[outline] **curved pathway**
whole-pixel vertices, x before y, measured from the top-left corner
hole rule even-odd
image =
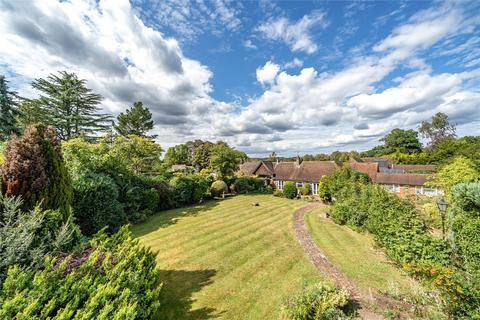
[[[296,237],[309,259],[319,271],[327,277],[333,280],[337,286],[341,287],[349,292],[354,303],[358,305],[358,312],[361,318],[366,319],[382,319],[384,318],[365,308],[364,303],[367,299],[353,283],[329,261],[320,249],[315,243],[312,238],[305,223],[304,215],[309,211],[322,205],[318,203],[311,203],[295,211],[294,216],[294,227]]]

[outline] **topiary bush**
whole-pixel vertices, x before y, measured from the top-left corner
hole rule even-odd
[[[73,207],[76,221],[85,235],[91,235],[97,232],[104,227],[108,227],[108,231],[112,232],[116,232],[120,227],[128,222],[127,217],[120,202],[118,200],[119,194],[117,186],[112,178],[102,174],[96,174],[92,173],[74,180],[73,185],[74,190]]]
[[[227,193],[228,192],[228,188],[227,184],[223,181],[222,180],[218,180],[214,182],[213,182],[210,189],[212,196],[217,197],[221,197],[223,193]]]
[[[72,189],[70,177],[64,163],[59,140],[56,135],[55,129],[38,124],[27,127],[22,138],[14,136],[7,144],[5,151],[5,160],[1,168],[2,176],[2,193],[8,196],[21,196],[23,200],[23,209],[30,210],[39,203],[45,209],[59,209],[66,221],[71,215],[70,208],[72,197]]]
[[[297,197],[297,188],[294,182],[289,181],[287,182],[286,182],[283,189],[283,196],[289,199],[293,199]]]
[[[339,289],[331,285],[321,283],[304,288],[300,293],[299,293],[287,300],[282,307],[282,315],[284,319],[292,320],[329,319],[333,320],[340,319],[349,319],[342,309],[348,304],[348,293],[344,290]]]
[[[90,242],[90,247],[79,253],[60,258],[46,258],[44,270],[24,270],[17,266],[11,268],[0,292],[0,319],[16,319],[153,319],[160,307],[161,281],[159,271],[156,267],[155,256],[149,249],[140,246],[138,240],[132,237],[127,227],[123,227],[118,233],[109,238],[102,232],[96,235]]]

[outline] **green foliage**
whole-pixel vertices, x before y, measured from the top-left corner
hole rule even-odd
[[[293,199],[297,197],[297,191],[298,191],[295,183],[290,181],[289,181],[284,184],[283,193],[284,197],[289,199]]]
[[[77,77],[75,73],[69,73],[65,71],[61,71],[57,75],[53,74],[49,75],[46,79],[35,79],[32,84],[33,88],[41,92],[41,96],[32,103],[41,106],[48,118],[45,119],[47,124],[55,127],[59,136],[62,140],[66,140],[83,135],[95,134],[108,128],[110,123],[111,117],[108,115],[98,113],[100,104],[102,97],[86,87],[86,80],[82,80]]]
[[[2,167],[3,178],[2,185],[2,192],[8,196],[21,196],[24,202],[24,208],[28,210],[40,203],[41,207],[45,209],[59,209],[63,215],[66,222],[70,215],[70,206],[72,198],[72,190],[70,177],[64,163],[60,145],[53,128],[40,125],[35,125],[27,128],[22,138],[14,137],[8,142],[5,152],[5,161]]]
[[[186,145],[184,144],[180,144],[169,148],[166,153],[164,159],[164,163],[168,168],[176,164],[189,164],[188,161],[188,149]]]
[[[434,186],[439,187],[446,191],[449,196],[451,193],[451,188],[455,185],[464,182],[469,182],[476,181],[480,179],[480,173],[477,169],[474,162],[471,160],[462,156],[460,156],[455,158],[452,162],[442,167],[439,171],[429,183],[430,185]]]
[[[18,114],[16,98],[16,93],[9,90],[8,87],[8,82],[3,75],[0,75],[0,141],[4,141],[8,139],[12,134],[19,134],[20,132],[17,124],[16,117]]]
[[[83,234],[91,235],[97,232],[108,225],[110,231],[115,232],[128,221],[122,206],[118,200],[119,194],[117,186],[112,178],[102,174],[95,174],[91,173],[74,180],[73,186],[74,190],[73,208],[77,222],[81,229]]]
[[[243,153],[233,149],[223,142],[218,142],[211,147],[209,163],[210,169],[216,173],[219,179],[227,179],[233,177],[234,173],[238,168],[238,166],[241,160],[246,158],[246,155]]]
[[[331,285],[321,283],[304,288],[303,291],[290,298],[282,307],[282,315],[285,319],[294,320],[325,320],[348,319],[347,315],[341,310],[348,304],[348,294],[345,290],[341,290]]]
[[[228,192],[228,187],[226,183],[222,180],[217,180],[213,182],[210,189],[212,196],[217,197],[221,197],[223,194]]]
[[[185,205],[193,203],[194,184],[193,180],[188,177],[184,176],[175,176],[170,180],[170,184],[173,186],[174,192],[174,199],[178,205]]]
[[[284,195],[282,190],[278,189],[277,189],[273,192],[273,196],[278,197],[283,197]]]
[[[91,247],[78,254],[61,259],[49,258],[45,260],[45,269],[38,271],[26,270],[16,267],[10,269],[0,294],[0,318],[5,319],[142,319],[152,319],[156,314],[160,306],[159,302],[161,287],[159,271],[156,269],[155,256],[150,250],[140,246],[137,239],[132,237],[126,226],[109,239],[104,233],[98,233],[91,242]]]
[[[422,152],[411,154],[407,154],[399,152],[396,152],[391,155],[391,159],[394,164],[429,164],[433,162],[432,158],[431,157],[427,152]]]
[[[152,119],[152,115],[148,107],[144,107],[142,102],[135,102],[131,108],[127,109],[125,113],[120,113],[117,117],[117,124],[114,126],[116,131],[121,135],[126,136],[134,135],[146,138],[153,139],[157,136],[155,135],[147,135],[148,131],[152,130],[154,126],[154,123]]]
[[[80,234],[77,226],[70,219],[65,222],[61,221],[61,214],[57,211],[48,210],[44,211],[37,207],[28,212],[21,211],[21,205],[22,203],[20,198],[10,197],[6,198],[0,195],[0,285],[6,275],[7,269],[13,265],[17,265],[21,267],[38,268],[42,266],[45,256],[57,254],[62,251],[72,249],[78,242]]]
[[[308,184],[304,184],[302,187],[301,186],[298,190],[301,195],[306,196],[310,194],[310,184],[306,183]]]
[[[243,176],[245,177],[238,177],[234,182],[234,188],[236,192],[242,194],[252,192],[263,192],[265,189],[265,184],[264,180],[253,177]]]
[[[330,190],[331,180],[329,176],[326,175],[321,177],[319,184],[318,191],[319,198],[326,202],[331,202],[332,200],[332,194]]]
[[[456,129],[455,125],[450,123],[446,114],[439,112],[433,116],[431,122],[423,121],[420,126],[418,130],[422,137],[426,138],[430,140],[429,146],[433,149],[443,140],[447,139],[456,138]]]
[[[197,169],[195,170],[200,171],[209,167],[210,163],[210,159],[211,149],[213,145],[212,143],[207,141],[205,142],[202,141],[200,144],[195,147],[192,153],[192,165]]]
[[[422,146],[418,138],[418,133],[413,130],[404,130],[396,128],[379,141],[384,141],[384,146],[385,154],[389,154],[393,152],[400,152],[408,154],[417,153],[422,150]]]

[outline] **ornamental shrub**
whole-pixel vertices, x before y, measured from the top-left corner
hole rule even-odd
[[[298,189],[299,193],[304,196],[306,196],[310,194],[310,185],[308,184],[304,184],[303,186]]]
[[[223,181],[222,180],[218,180],[214,182],[213,182],[210,189],[212,196],[217,197],[221,197],[223,193],[227,193],[228,192],[228,188],[227,184]]]
[[[63,223],[62,214],[58,211],[49,210],[43,211],[38,206],[29,212],[22,211],[21,206],[22,202],[20,198],[12,197],[6,198],[0,194],[0,288],[8,268],[13,265],[17,265],[22,268],[40,268],[43,264],[45,256],[50,255],[55,255],[61,252],[72,249],[78,242],[81,234],[76,225],[72,223],[72,218]]]
[[[1,169],[3,175],[2,184],[2,193],[8,196],[21,196],[23,200],[23,209],[30,210],[39,203],[43,209],[58,209],[62,214],[65,222],[71,215],[72,188],[70,178],[64,163],[59,141],[53,128],[38,124],[27,127],[22,138],[14,136],[7,144],[5,151],[5,160]]]
[[[285,197],[289,199],[293,199],[296,198],[297,194],[297,188],[294,182],[289,181],[287,182],[286,182],[283,189],[283,193]]]
[[[274,193],[273,191],[273,196],[279,197],[283,197],[284,196],[283,191],[279,189],[275,189]]]
[[[325,202],[331,202],[332,200],[332,196],[329,185],[330,185],[330,177],[326,175],[322,176],[319,182],[318,192],[319,198]]]
[[[321,283],[304,288],[300,293],[299,293],[287,300],[282,307],[282,314],[285,319],[292,320],[306,320],[329,319],[333,320],[342,319],[349,319],[342,309],[348,304],[348,293],[344,290],[339,289],[331,285]]]
[[[73,185],[74,190],[73,207],[76,221],[85,235],[91,235],[97,232],[106,226],[110,232],[116,232],[123,225],[127,223],[127,217],[122,206],[118,200],[119,194],[117,186],[113,179],[103,174],[95,174],[91,173],[74,180]]]
[[[176,203],[180,206],[189,204],[193,203],[194,191],[194,184],[193,180],[186,176],[175,176],[169,181],[173,188],[173,196]]]
[[[90,247],[79,253],[62,258],[46,258],[44,270],[23,270],[17,266],[10,268],[0,295],[0,319],[14,319],[153,319],[160,307],[161,280],[159,272],[156,268],[155,257],[151,250],[140,246],[138,240],[132,237],[127,227],[123,227],[118,233],[108,238],[103,231],[98,234],[90,241]]]
[[[253,177],[245,176],[241,177],[238,177],[234,182],[234,187],[236,192],[242,194],[252,192],[263,192],[265,189],[265,184],[264,180]]]
[[[188,176],[192,179],[194,187],[193,194],[193,203],[197,203],[205,199],[211,198],[210,187],[214,179],[210,176],[206,176],[198,174]]]

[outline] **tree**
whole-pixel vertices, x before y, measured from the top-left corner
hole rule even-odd
[[[422,137],[430,140],[429,145],[430,148],[435,149],[439,142],[445,139],[450,139],[456,137],[456,126],[450,123],[446,114],[439,112],[433,116],[431,122],[423,121],[420,126],[418,130]]]
[[[404,153],[410,154],[414,153],[421,152],[422,146],[418,138],[418,133],[412,129],[408,130],[403,130],[398,128],[394,128],[390,133],[380,140],[384,142],[385,149],[390,150],[390,153],[397,151]]]
[[[38,99],[23,99],[23,101],[19,104],[18,109],[18,114],[17,118],[18,124],[23,130],[30,125],[38,123],[42,123],[47,124],[52,123],[51,119],[51,115],[49,113],[47,109],[43,108],[42,102]]]
[[[16,93],[8,90],[8,82],[3,75],[0,75],[0,141],[4,141],[8,139],[13,133],[17,134],[20,133],[16,121],[16,117],[18,114],[16,99]]]
[[[450,197],[451,189],[452,187],[460,183],[478,181],[480,178],[480,172],[475,168],[475,163],[471,160],[462,156],[458,156],[449,164],[443,166],[428,184],[437,187],[444,189]]]
[[[209,167],[210,156],[213,143],[209,142],[210,141],[205,141],[200,145],[196,147],[193,153],[192,160],[192,164],[195,168],[198,171],[202,171],[201,170]]]
[[[233,176],[234,172],[238,169],[238,166],[241,160],[247,157],[243,152],[240,152],[231,148],[225,142],[221,141],[211,147],[210,166],[211,170],[215,172],[220,179],[224,179]]]
[[[173,165],[178,164],[189,164],[188,159],[188,149],[186,145],[184,144],[180,144],[169,148],[166,153],[164,158],[164,162],[165,166],[170,167]]]
[[[3,175],[2,184],[2,193],[8,196],[21,196],[24,202],[24,209],[29,210],[38,204],[45,209],[59,209],[63,216],[64,221],[69,218],[71,213],[70,206],[72,198],[72,189],[70,177],[64,163],[60,145],[55,132],[53,128],[38,124],[39,125],[30,126],[25,130],[24,135],[21,139],[15,136],[9,142],[6,147],[5,154],[5,160],[1,171]]]
[[[268,160],[273,162],[277,161],[278,158],[276,153],[274,150],[269,156]]]
[[[82,135],[89,135],[106,130],[110,125],[112,116],[98,113],[99,109],[98,105],[103,98],[98,94],[92,93],[92,90],[86,87],[86,80],[80,79],[73,73],[69,73],[65,71],[61,71],[58,75],[51,74],[45,79],[36,79],[32,84],[33,87],[41,92],[40,98],[36,100],[49,115],[48,124],[53,126],[57,130],[59,137],[63,140],[67,140]]]
[[[131,108],[127,109],[125,113],[120,113],[117,118],[117,123],[115,126],[115,130],[121,135],[125,136],[132,135],[136,135],[141,136],[147,138],[153,139],[157,137],[156,135],[147,135],[147,132],[153,129],[154,123],[152,119],[152,115],[148,107],[144,107],[142,102],[135,102]]]

